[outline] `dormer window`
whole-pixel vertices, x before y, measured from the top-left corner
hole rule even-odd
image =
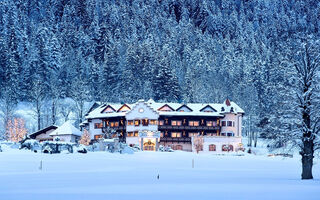
[[[230,112],[234,112],[234,108],[232,107],[231,106]]]
[[[160,111],[165,112],[169,112],[174,111],[171,107],[166,104],[167,105],[165,105],[158,109]]]
[[[221,112],[224,112],[225,110],[225,108],[223,106],[221,109]]]

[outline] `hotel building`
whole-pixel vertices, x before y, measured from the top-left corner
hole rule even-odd
[[[117,133],[114,136],[120,135],[120,141],[125,142],[131,146],[138,145],[143,151],[157,151],[160,145],[166,147],[170,147],[174,150],[195,151],[195,138],[201,138],[200,152],[213,152],[236,151],[242,148],[241,136],[242,128],[242,119],[244,112],[237,104],[227,99],[223,104],[208,104],[192,103],[188,104],[172,103],[157,103],[151,99],[148,101],[140,100],[133,104],[95,104],[85,116],[85,121],[81,124],[82,128],[86,128],[90,133],[93,141],[99,139],[108,128],[114,129]]]

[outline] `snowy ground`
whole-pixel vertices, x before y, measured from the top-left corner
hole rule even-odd
[[[104,152],[91,152],[87,154],[59,154],[53,155],[39,154],[23,151],[14,150],[0,153],[0,200],[23,199],[41,200],[82,199],[110,199],[114,200],[121,199],[212,199],[282,199],[320,199],[320,173],[318,159],[314,168],[315,180],[307,181],[300,181],[301,168],[298,156],[291,158],[269,157],[262,155],[257,156],[251,155],[239,156],[204,154],[197,155],[193,153],[183,152],[166,153],[162,152],[140,152],[130,155],[111,154]],[[43,160],[43,171],[39,170],[40,160]],[[194,159],[194,168],[192,168],[192,159]],[[160,179],[156,179],[159,173]]]

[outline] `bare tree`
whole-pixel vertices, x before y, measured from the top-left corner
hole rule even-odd
[[[41,123],[42,117],[43,108],[45,100],[46,94],[44,88],[41,83],[40,79],[36,78],[35,78],[32,83],[31,100],[33,107],[33,109],[34,115],[37,121],[37,128],[39,131],[42,127]]]

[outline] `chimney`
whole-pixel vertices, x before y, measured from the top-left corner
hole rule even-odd
[[[227,106],[231,106],[230,100],[227,98],[225,102],[225,103]]]

